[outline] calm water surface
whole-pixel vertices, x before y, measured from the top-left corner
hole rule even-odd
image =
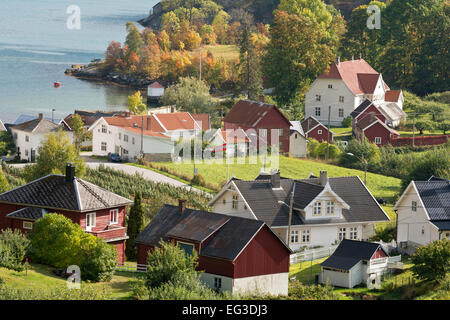
[[[50,117],[52,109],[56,109],[55,118],[64,117],[75,109],[106,110],[123,109],[131,89],[81,80],[67,76],[63,72],[72,64],[89,62],[94,58],[102,58],[108,43],[113,40],[123,43],[126,35],[125,25],[127,21],[136,21],[147,16],[151,7],[159,1],[155,0],[97,0],[93,1],[81,0],[0,0],[0,118],[5,122],[14,121],[19,114],[36,114],[41,112]],[[81,30],[70,30],[65,26],[69,15],[65,12],[70,5],[77,5],[81,10]],[[62,82],[62,86],[56,90],[53,86],[54,81]]]

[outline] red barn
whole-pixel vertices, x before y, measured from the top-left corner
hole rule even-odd
[[[276,106],[262,102],[247,100],[239,100],[228,113],[224,119],[224,129],[242,129],[245,131],[252,129],[256,130],[259,141],[263,141],[263,143],[267,143],[267,147],[271,145],[271,130],[278,130],[279,137],[280,153],[289,153],[290,126],[291,126],[290,122]],[[251,139],[253,137],[247,133]]]
[[[136,240],[138,251],[138,264],[146,264],[148,252],[154,249],[161,240],[174,242],[188,254],[195,250],[198,254],[198,270],[204,271],[201,278],[206,285],[219,291],[244,292],[248,290],[258,290],[262,292],[276,295],[281,294],[287,295],[288,291],[289,260],[291,251],[271,230],[263,221],[242,218],[185,208],[185,200],[180,200],[179,206],[165,205],[150,223],[139,235]]]
[[[387,125],[383,122],[373,113],[369,113],[363,118],[357,122],[353,129],[353,134],[359,139],[363,139],[364,135],[367,139],[367,140],[378,145],[379,146],[383,146],[388,144],[392,144],[393,140],[399,137],[400,134],[395,130]]]
[[[118,261],[123,263],[125,258],[124,253],[127,236],[125,223],[126,207],[132,203],[130,200],[105,190],[84,180],[75,177],[75,167],[67,165],[65,176],[53,174],[49,175],[7,192],[0,194],[0,231],[7,228],[18,229],[26,233],[32,230],[34,221],[50,213],[57,213],[66,216],[88,233],[101,238],[115,247],[118,253]]]
[[[326,142],[328,138],[328,134],[329,136],[329,142],[332,142],[334,134],[331,130],[329,131],[328,132],[328,128],[321,123],[315,118],[312,116],[307,117],[309,118],[304,119],[301,123],[301,125],[305,134],[307,138],[312,138],[320,142]]]

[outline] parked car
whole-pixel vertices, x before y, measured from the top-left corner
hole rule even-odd
[[[116,153],[109,153],[108,156],[108,161],[113,162],[122,162],[122,159],[120,155]]]

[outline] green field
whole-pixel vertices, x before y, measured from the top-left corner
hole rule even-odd
[[[358,176],[364,181],[364,172],[359,170],[345,168],[316,161],[298,159],[280,156],[279,165],[281,176],[289,178],[300,179],[304,179],[308,177],[311,172],[318,177],[321,170],[326,170],[329,177],[352,176]],[[368,188],[376,198],[381,197],[386,199],[392,203],[394,199],[401,191],[401,180],[396,178],[381,175],[372,173],[367,173],[367,184]],[[226,182],[227,178],[227,164],[214,164],[205,162],[201,164],[196,163],[195,167],[207,183],[213,184],[219,189],[222,184]],[[234,163],[229,165],[229,175],[240,179],[249,180],[253,180],[259,173],[264,165],[260,162],[251,165],[247,159],[245,164]],[[166,162],[164,163],[152,163],[159,169],[168,169],[171,174],[177,173],[177,175],[192,178],[194,166],[192,163],[180,163]],[[266,163],[266,172],[269,168],[270,163]]]

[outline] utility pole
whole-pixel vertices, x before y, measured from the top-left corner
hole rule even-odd
[[[294,183],[293,189],[290,196],[289,216],[288,227],[288,237],[287,246],[290,247],[291,231],[291,224],[293,209],[293,201],[295,189],[296,183],[295,185],[295,180]]]
[[[141,119],[141,155],[142,159],[144,157],[143,146],[143,139],[144,133],[143,135],[144,127],[144,116],[142,116]]]
[[[413,120],[413,134],[412,145],[414,148],[415,144],[415,123],[416,113],[414,113]]]
[[[330,122],[331,108],[331,104],[329,107],[328,117],[328,121],[327,136],[327,144],[326,155],[326,159],[328,162],[329,154],[329,144],[330,128]]]

